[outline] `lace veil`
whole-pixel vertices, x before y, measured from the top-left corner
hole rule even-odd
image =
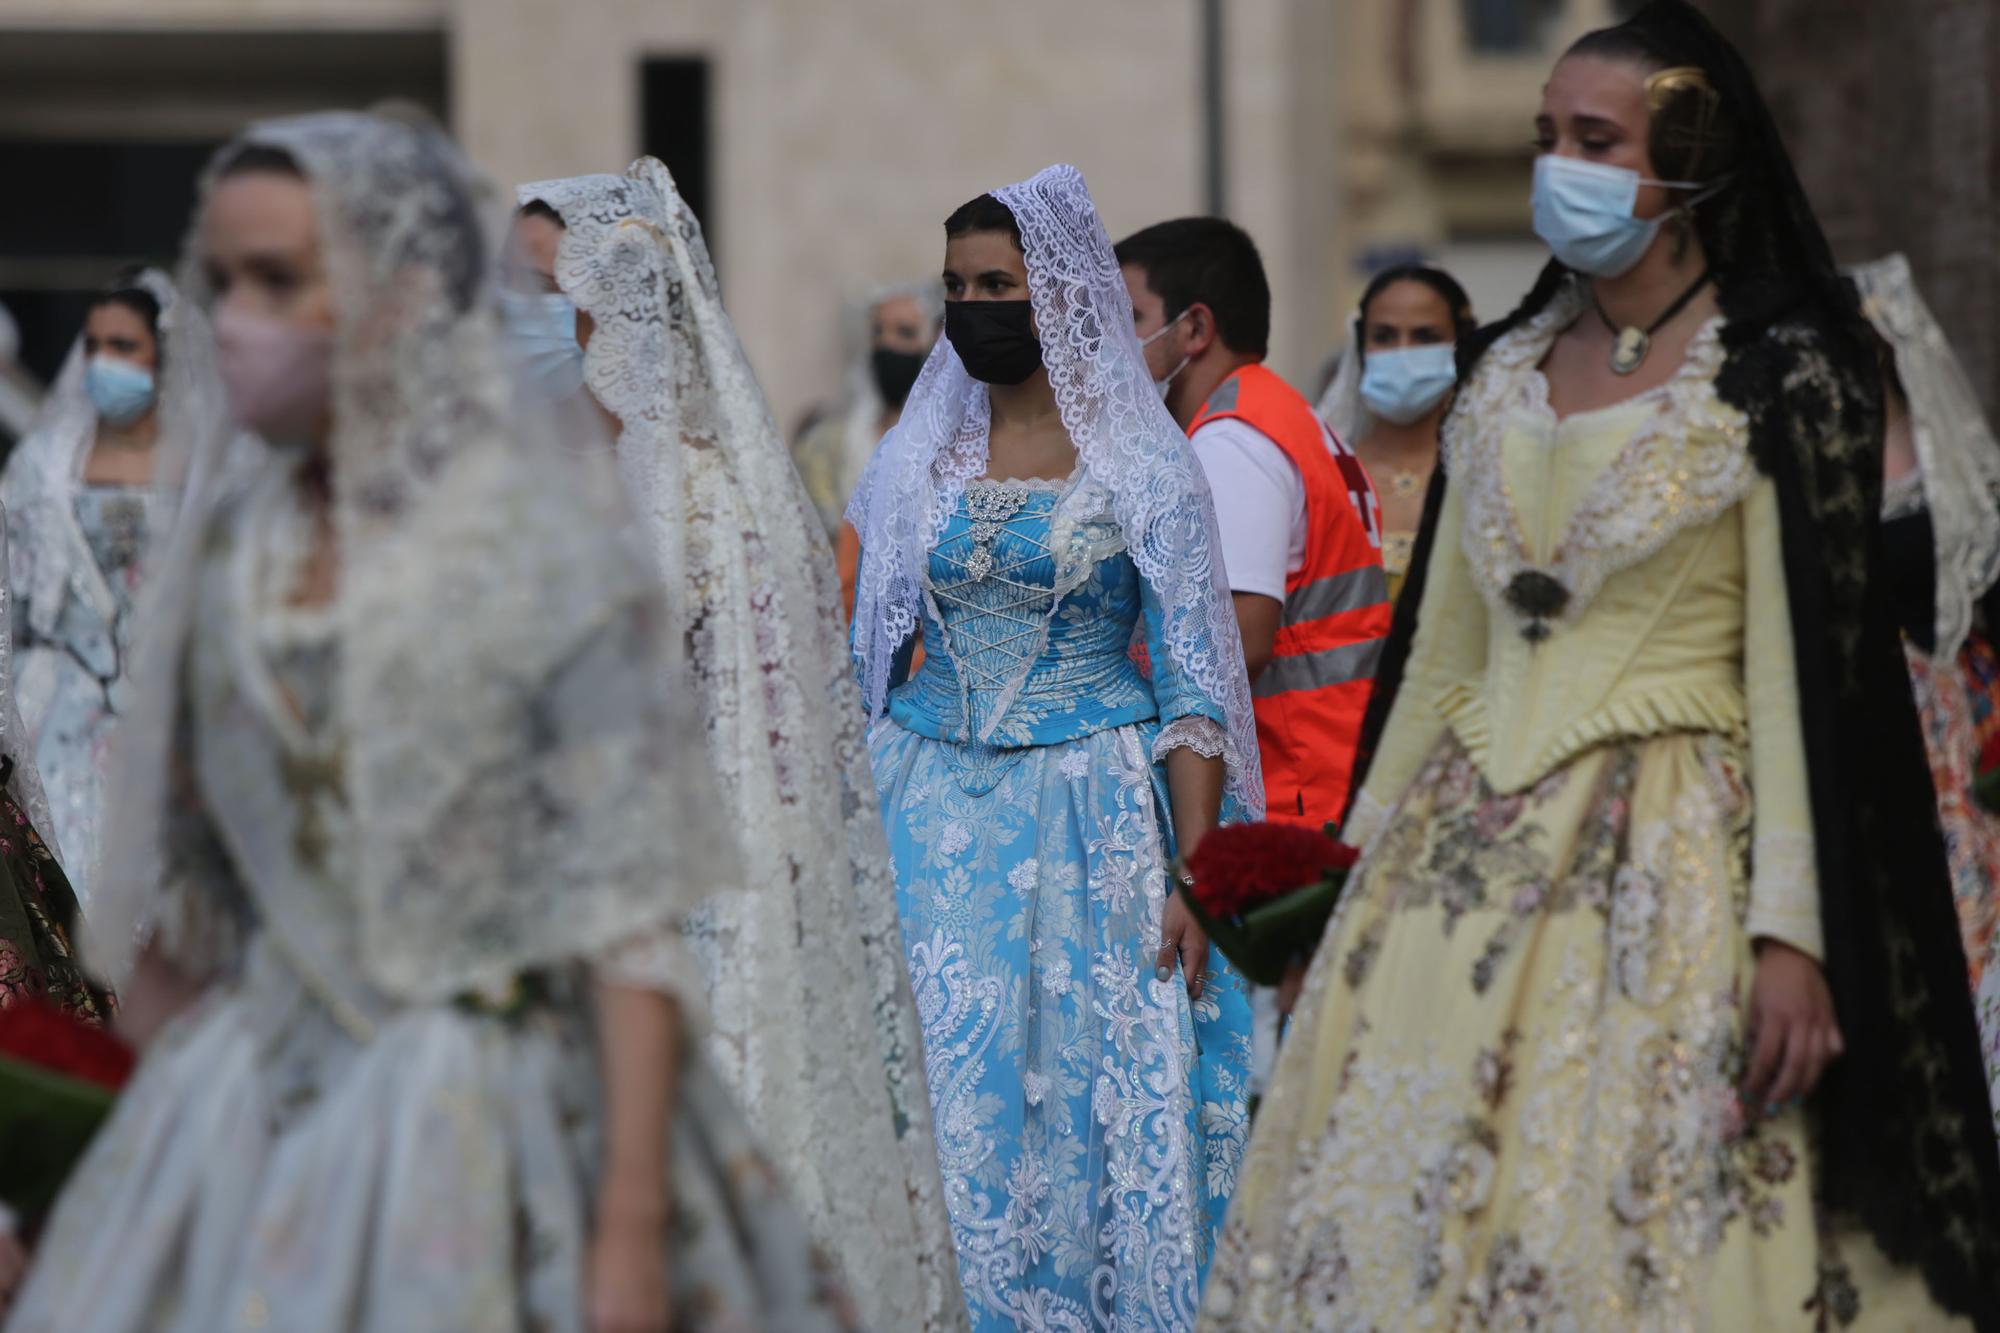
[[[699,225],[661,162],[645,157],[622,175],[592,175],[520,186],[518,202],[545,202],[566,226],[556,261],[556,282],[595,323],[585,358],[585,383],[622,424],[617,462],[676,606],[707,725],[709,765],[685,764],[721,789],[751,892],[720,899],[695,919],[695,946],[709,967],[710,1050],[824,1245],[837,1256],[873,1327],[938,1329],[964,1323],[922,1069],[921,1030],[906,973],[892,878],[863,737],[864,716],[850,675],[833,554],[725,310]]]
[[[1317,405],[1317,412],[1342,442],[1352,447],[1372,425],[1372,417],[1360,392],[1363,370],[1363,359],[1358,353],[1358,340],[1351,339],[1339,355],[1335,375]]]
[[[1936,551],[1936,658],[1954,658],[1971,630],[1974,605],[2000,577],[2000,448],[1955,352],[1915,286],[1906,257],[1897,253],[1851,270],[1866,316],[1893,352],[1898,376],[1907,395],[1924,497],[1934,528]]]
[[[42,406],[33,430],[9,453],[4,474],[0,474],[0,504],[8,512],[14,585],[26,595],[31,623],[38,634],[51,636],[73,578],[84,580],[79,590],[96,597],[107,616],[111,609],[111,592],[103,587],[75,516],[75,501],[95,438],[97,415],[84,386],[84,337],[79,334]],[[159,302],[163,364],[168,363],[179,311],[175,286],[164,272],[148,267],[126,285],[145,290]]]
[[[552,448],[549,412],[515,391],[501,352],[490,276],[506,212],[439,130],[384,114],[330,113],[259,123],[222,149],[203,184],[204,201],[230,159],[250,146],[280,150],[296,164],[312,194],[334,313],[330,458],[341,585],[331,610],[342,662],[336,693],[347,799],[360,834],[357,868],[361,962],[385,995],[425,1004],[509,984],[524,971],[606,953],[667,926],[734,875],[705,784],[683,759],[695,732],[683,704],[667,689],[661,613],[642,554],[623,545],[610,471]],[[181,672],[207,535],[250,473],[298,464],[276,449],[234,447],[220,412],[200,234],[190,242],[181,285],[191,316],[178,331],[169,383],[170,441],[183,444],[187,500],[149,586],[137,705],[121,733],[93,943],[99,971],[118,979],[139,940],[178,911],[162,868],[187,742],[177,731]]]
[[[1221,564],[1213,503],[1190,443],[1160,402],[1134,329],[1129,293],[1083,178],[1075,167],[1059,164],[993,194],[1013,214],[1021,233],[1032,304],[1047,368],[1064,424],[1079,453],[1083,479],[1062,501],[1075,517],[1110,509],[1123,531],[1129,554],[1161,604],[1165,645],[1177,670],[1226,709],[1227,792],[1256,818],[1263,812],[1263,785],[1241,640]],[[986,387],[971,378],[947,338],[940,338],[910,395],[899,424],[881,441],[847,514],[863,541],[854,626],[854,651],[871,715],[883,711],[893,665],[918,625],[926,562],[967,485],[986,471],[989,409]],[[991,717],[997,723],[1037,655],[1027,652]]]

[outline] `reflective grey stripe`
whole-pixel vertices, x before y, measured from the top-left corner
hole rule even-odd
[[[1388,601],[1388,587],[1384,571],[1378,563],[1361,567],[1311,582],[1288,594],[1283,607],[1281,625],[1293,626]]]
[[[1235,411],[1240,397],[1240,380],[1233,375],[1212,394],[1202,409],[1203,415],[1217,415]]]
[[[1277,657],[1269,662],[1253,686],[1253,697],[1264,698],[1295,691],[1308,690],[1370,678],[1373,674],[1384,642],[1384,638],[1376,638],[1305,654]]]

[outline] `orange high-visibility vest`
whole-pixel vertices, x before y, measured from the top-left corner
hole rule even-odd
[[[1378,658],[1390,628],[1392,607],[1381,562],[1379,500],[1358,458],[1328,430],[1306,399],[1263,365],[1241,367],[1212,394],[1190,426],[1190,434],[1212,421],[1240,419],[1274,442],[1294,464],[1304,482],[1307,536],[1302,567],[1290,573],[1273,656],[1251,688],[1271,820],[1320,827],[1339,818],[1347,801],[1354,759]]]

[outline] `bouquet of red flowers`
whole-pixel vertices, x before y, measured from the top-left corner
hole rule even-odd
[[[1193,886],[1183,885],[1182,894],[1196,920],[1235,968],[1255,984],[1278,985],[1293,959],[1310,953],[1317,944],[1358,853],[1326,832],[1280,823],[1256,823],[1219,827],[1204,837],[1184,866]]]
[[[0,1145],[0,1201],[27,1219],[39,1215],[51,1202],[111,1108],[135,1061],[130,1048],[110,1033],[37,999],[19,999],[0,1010]]]

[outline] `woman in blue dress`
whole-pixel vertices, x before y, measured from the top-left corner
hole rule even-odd
[[[1059,166],[964,206],[946,222],[946,325],[896,427],[877,450],[848,515],[863,541],[855,623],[855,654],[876,723],[871,744],[924,1036],[939,1150],[965,1293],[977,1328],[1191,1328],[1213,1235],[1225,1211],[1246,1133],[1250,1025],[1246,991],[1171,894],[1174,859],[1223,819],[1261,815],[1254,727],[1238,632],[1220,574],[1212,505],[1200,472],[1146,371],[1119,268],[1079,173]],[[927,653],[915,675],[903,680],[918,627]]]

